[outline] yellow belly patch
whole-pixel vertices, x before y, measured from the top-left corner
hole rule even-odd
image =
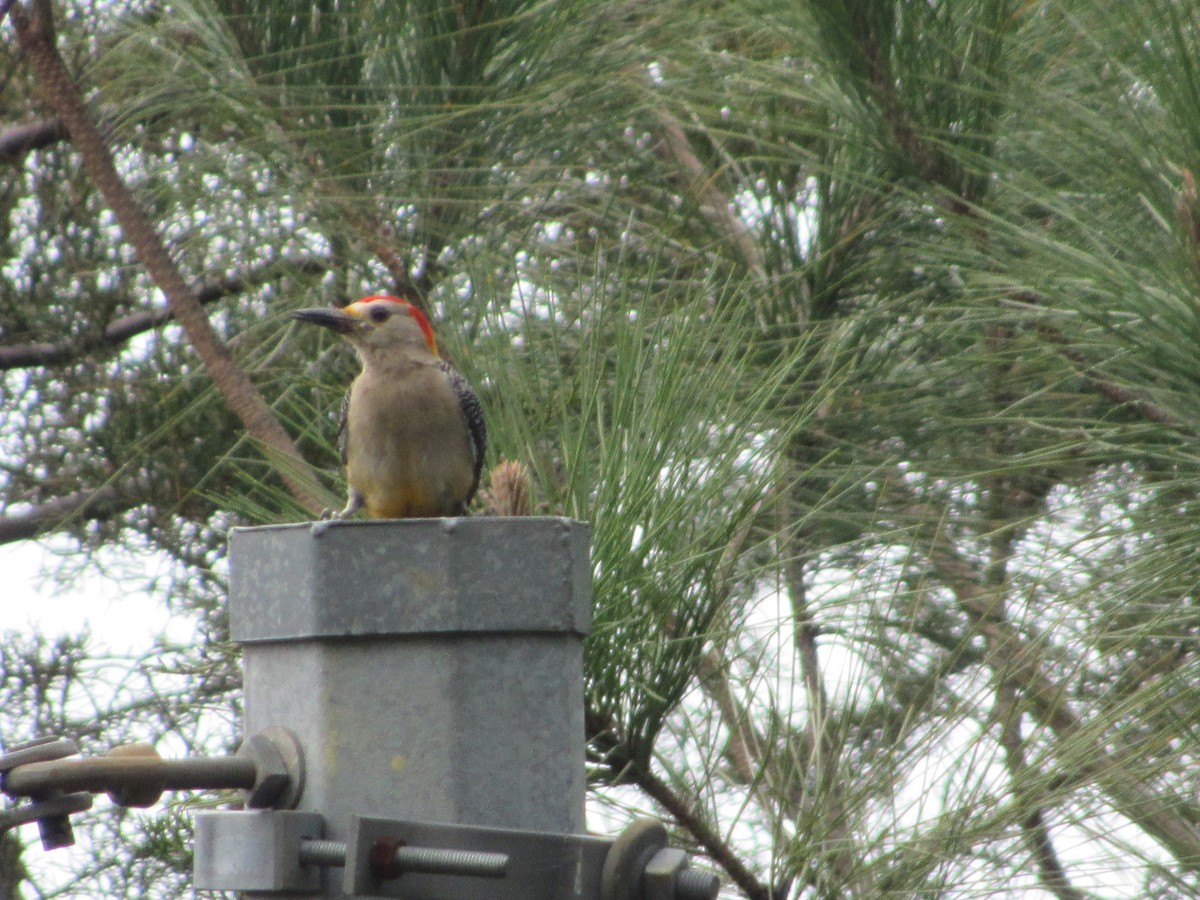
[[[369,515],[374,518],[401,518],[430,517],[444,515],[444,511],[438,510],[434,497],[427,491],[413,485],[402,491],[379,495],[365,494],[366,504]]]

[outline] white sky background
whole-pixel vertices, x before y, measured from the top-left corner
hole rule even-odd
[[[95,646],[122,655],[144,652],[155,635],[165,633],[177,640],[186,640],[190,632],[186,618],[171,616],[163,601],[144,588],[160,571],[161,562],[150,555],[121,557],[122,576],[116,579],[90,567],[68,587],[59,587],[54,580],[54,572],[62,560],[55,550],[56,542],[63,552],[68,552],[68,541],[20,541],[0,547],[0,583],[4,599],[0,630],[30,633],[37,630],[49,637],[90,632]]]

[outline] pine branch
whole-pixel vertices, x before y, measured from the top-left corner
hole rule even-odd
[[[698,684],[707,697],[713,701],[729,735],[724,755],[732,767],[734,775],[744,785],[757,787],[760,801],[765,810],[781,801],[785,787],[774,763],[769,757],[767,741],[760,735],[746,706],[738,700],[731,679],[729,661],[715,641],[697,659]],[[718,605],[722,609],[728,608],[725,601],[732,595],[737,562],[743,551],[758,514],[766,503],[774,499],[774,494],[756,502],[751,514],[731,538],[723,550],[714,581],[713,591],[724,600]],[[675,636],[674,622],[667,624],[667,636]],[[725,628],[713,627],[714,641]],[[795,813],[789,808],[787,815],[791,816]]]
[[[138,504],[125,498],[110,485],[94,490],[82,491],[52,499],[25,512],[0,517],[0,545],[37,537],[61,527],[65,522],[73,520],[105,521]]]
[[[1117,383],[1097,369],[1097,365],[1071,343],[1069,338],[1058,329],[1044,323],[1036,325],[1037,334],[1046,340],[1066,360],[1078,367],[1078,373],[1096,393],[1117,405],[1134,412],[1149,422],[1172,427],[1180,427],[1184,424],[1178,417],[1143,396],[1133,389]],[[1043,296],[1029,290],[1013,291],[1005,302],[1016,308],[1027,311],[1031,309],[1044,311],[1051,307]]]
[[[251,380],[218,337],[194,292],[190,289],[154,227],[117,172],[110,153],[54,43],[47,4],[40,4],[33,19],[23,9],[15,8],[11,14],[20,45],[37,76],[39,87],[66,127],[89,175],[114,213],[122,231],[150,275],[167,298],[168,305],[200,357],[212,381],[250,435],[272,456],[289,491],[315,515],[323,508],[310,486],[318,484],[317,478]]]
[[[691,196],[705,220],[725,240],[760,288],[767,289],[770,285],[765,259],[761,250],[745,222],[737,213],[730,198],[716,187],[714,174],[707,171],[704,165],[696,155],[680,123],[663,109],[658,114],[659,123],[656,147],[660,157],[674,165],[680,173],[680,179],[687,194]]]
[[[589,709],[586,714],[589,743],[601,753],[603,763],[612,775],[613,783],[627,783],[635,785],[660,805],[676,822],[679,827],[688,833],[710,858],[750,900],[771,900],[771,890],[756,877],[721,834],[712,826],[690,800],[684,798],[637,760],[628,743],[624,741],[615,722],[610,719],[603,720]]]
[[[992,716],[1000,725],[999,743],[1002,750],[1015,803],[1029,808],[1019,823],[1023,837],[1035,860],[1043,886],[1060,900],[1084,900],[1084,895],[1071,885],[1053,844],[1050,831],[1045,821],[1041,792],[1032,790],[1031,780],[1036,776],[1029,768],[1025,756],[1026,746],[1021,727],[1021,710],[1018,693],[1011,682],[997,679]],[[991,539],[991,557],[984,575],[985,581],[996,590],[1005,592],[1008,581],[1008,571],[1017,537],[1016,528],[997,528]],[[992,521],[1003,516],[1007,499],[994,484],[987,494]]]
[[[1108,794],[1116,809],[1155,838],[1187,869],[1200,872],[1200,832],[1192,824],[1199,814],[1185,801],[1164,788],[1161,795],[1151,792],[1145,781],[1129,771],[1131,753],[1118,738],[1095,734],[1095,725],[1086,724],[1070,704],[1068,687],[1054,682],[1043,670],[1037,639],[1024,639],[1004,616],[1002,598],[985,581],[977,566],[960,554],[951,537],[944,512],[918,499],[900,472],[894,472],[885,489],[885,500],[901,520],[914,522],[925,545],[925,553],[938,579],[952,591],[958,604],[986,643],[986,660],[996,679],[1008,682],[1021,694],[1034,718],[1050,729],[1066,749],[1062,757],[1075,765],[1079,775],[1088,778]]]
[[[999,744],[1003,752],[1014,803],[1029,810],[1019,823],[1022,835],[1034,858],[1042,884],[1060,900],[1083,900],[1082,893],[1072,886],[1057,854],[1044,815],[1044,794],[1035,788],[1035,773],[1030,771],[1026,759],[1026,743],[1022,733],[1022,711],[1016,686],[1009,680],[996,677],[993,716],[1000,724]],[[998,617],[1007,619],[1010,572],[1015,546],[1023,534],[1026,504],[1015,502],[1014,491],[1001,476],[991,475],[986,478],[985,515],[991,526],[987,564],[982,573],[983,584],[998,597],[999,606],[994,610]],[[1009,392],[1011,365],[1001,363],[990,367],[989,387],[990,401],[994,408],[1002,409],[1012,402]],[[1004,458],[1012,453],[1007,430],[997,428],[988,430],[989,454],[995,458]],[[999,360],[1012,335],[1008,329],[996,328],[989,332],[988,339]],[[990,644],[985,651],[985,659],[991,650]]]
[[[701,654],[697,662],[698,683],[705,695],[715,704],[722,723],[728,733],[724,754],[737,781],[747,786],[756,786],[760,804],[769,809],[779,798],[777,792],[772,790],[777,779],[768,774],[767,745],[755,726],[749,710],[737,698],[731,682],[728,660],[713,646]]]
[[[781,523],[780,533],[787,549],[784,554],[788,593],[792,609],[794,640],[801,667],[801,674],[805,689],[811,763],[817,786],[816,794],[826,802],[826,831],[819,843],[824,860],[837,874],[848,897],[865,896],[866,888],[858,874],[861,870],[852,854],[855,842],[848,826],[848,816],[843,802],[844,786],[839,775],[840,749],[829,726],[828,699],[819,658],[817,642],[819,628],[807,603],[802,554],[796,544],[795,522],[800,516],[798,502],[787,506],[790,521]]]
[[[1043,885],[1060,900],[1082,900],[1082,896],[1070,883],[1055,850],[1044,816],[1044,798],[1032,783],[1034,776],[1027,765],[1025,741],[1021,730],[1022,712],[1016,687],[1010,680],[996,677],[993,716],[1000,724],[1000,742],[1015,804],[1029,810],[1019,821],[1022,835],[1033,856]],[[983,583],[996,594],[1000,605],[995,611],[998,616],[1007,619],[1009,574],[1016,544],[1022,534],[1023,504],[1014,504],[1013,495],[1000,476],[988,476],[985,503],[987,521],[1002,524],[993,528],[989,540],[989,557],[982,575]],[[992,405],[1000,410],[1012,401],[1007,392],[1012,372],[1009,365],[990,366],[989,390]],[[991,429],[988,433],[989,454],[1002,459],[1011,452],[1004,429]],[[989,334],[989,340],[1000,358],[1012,335],[1007,329],[993,329]],[[992,649],[987,646],[985,659]]]
[[[1094,365],[1083,353],[1071,346],[1066,337],[1056,330],[1046,325],[1040,325],[1037,331],[1050,342],[1062,357],[1079,367],[1081,375],[1096,392],[1118,406],[1130,409],[1148,421],[1157,424],[1177,427],[1182,424],[1175,416],[1129,388],[1119,384],[1097,371]]]
[[[0,347],[0,371],[36,366],[53,366],[77,362],[86,354],[95,350],[119,347],[133,337],[154,329],[174,319],[173,311],[168,307],[133,313],[110,322],[99,335],[78,341],[40,342]],[[281,268],[311,274],[319,274],[327,269],[323,261],[312,259],[299,259],[269,264],[245,275],[235,275],[203,284],[193,290],[200,305],[207,305],[265,282]]]
[[[730,878],[749,900],[771,900],[771,891],[766,885],[759,881],[736,854],[728,843],[708,822],[689,799],[681,796],[666,783],[650,772],[634,766],[630,773],[632,781],[644,792],[658,803],[674,820],[678,826],[688,833],[715,863],[728,874]]]
[[[0,130],[0,164],[19,164],[30,152],[50,146],[68,139],[69,135],[61,120],[56,118],[50,118],[28,123],[10,125]]]

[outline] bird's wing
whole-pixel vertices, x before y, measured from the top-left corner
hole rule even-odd
[[[473,480],[464,502],[464,507],[468,504],[476,492],[480,479],[487,443],[486,425],[481,404],[474,390],[464,377],[448,363],[443,360],[438,365],[446,374],[459,401],[461,411],[468,430],[474,455],[473,466]]]

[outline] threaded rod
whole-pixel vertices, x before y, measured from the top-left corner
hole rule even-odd
[[[686,868],[678,873],[675,889],[675,900],[712,900],[716,897],[720,887],[720,879],[712,872],[696,869]]]
[[[402,872],[457,875],[494,878],[504,877],[508,863],[508,855],[501,853],[407,846],[395,849],[395,866]],[[338,841],[305,839],[300,842],[299,859],[302,864],[322,866],[343,867],[347,864],[348,844]]]
[[[403,871],[437,874],[468,875],[479,877],[499,878],[504,876],[508,865],[507,854],[479,851],[468,851],[405,846],[397,849],[395,854],[396,864]]]
[[[301,864],[331,867],[344,867],[346,863],[347,849],[347,843],[338,841],[306,839],[301,841],[299,851],[299,860]]]

